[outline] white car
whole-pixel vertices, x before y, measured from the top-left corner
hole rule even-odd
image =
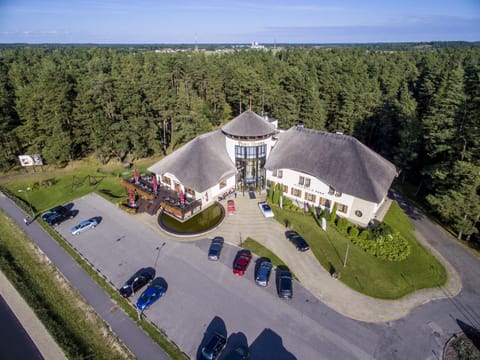
[[[269,205],[265,202],[259,202],[258,205],[261,211],[266,218],[269,218],[274,217],[274,214],[272,210]]]
[[[93,218],[89,219],[81,222],[77,225],[75,227],[71,228],[71,233],[72,235],[76,235],[84,231],[95,228],[98,224],[99,223],[96,217]]]

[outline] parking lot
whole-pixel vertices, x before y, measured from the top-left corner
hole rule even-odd
[[[228,335],[227,350],[240,343],[249,347],[252,359],[317,359],[321,358],[364,359],[372,358],[373,349],[362,349],[362,337],[376,336],[366,324],[343,318],[325,306],[297,283],[294,284],[294,298],[289,301],[278,299],[273,272],[267,289],[257,286],[254,281],[254,257],[245,275],[241,278],[232,274],[232,264],[239,247],[225,244],[219,261],[215,262],[206,259],[210,239],[179,242],[168,238],[159,231],[139,221],[137,217],[129,215],[94,193],[74,201],[71,205],[79,212],[76,217],[59,225],[56,230],[117,288],[121,287],[126,280],[140,268],[150,266],[155,268],[157,277],[163,277],[169,286],[166,295],[145,312],[145,316],[166,333],[170,339],[192,358],[196,358],[206,332],[219,331]],[[79,222],[95,216],[102,218],[98,227],[75,236],[70,235],[70,228]],[[347,339],[341,332],[322,324],[327,319],[330,324],[333,319],[339,322],[339,328],[347,326],[361,328],[362,336]],[[130,300],[134,303],[139,293]]]

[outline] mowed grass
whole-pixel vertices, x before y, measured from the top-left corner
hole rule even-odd
[[[127,200],[128,196],[127,191],[121,185],[121,179],[133,176],[134,168],[126,169],[118,162],[102,166],[92,159],[79,162],[75,162],[63,169],[56,169],[49,167],[34,172],[30,169],[26,169],[13,175],[8,173],[0,178],[0,183],[17,197],[23,201],[28,209],[27,198],[37,215],[57,205],[70,203],[76,199],[92,192],[96,192],[113,203],[117,203]],[[138,173],[148,172],[147,169],[154,160],[138,162]],[[23,191],[30,188],[28,192]]]
[[[78,294],[35,247],[31,241],[15,222],[0,210],[0,268],[31,307],[65,353],[68,358],[75,359],[91,358],[100,359],[126,359],[133,358],[126,348],[115,338],[104,323],[96,314],[90,306],[86,304]]]
[[[286,265],[280,258],[267,248],[253,239],[249,237],[242,244],[243,248],[247,249],[254,253],[260,257],[264,257],[270,259],[270,261],[274,266],[278,267],[279,265],[283,266],[287,266]]]
[[[382,260],[368,254],[352,243],[328,223],[326,233],[318,225],[312,215],[292,212],[276,208],[274,210],[277,221],[283,224],[288,220],[290,227],[300,233],[307,240],[314,254],[323,267],[331,273],[335,271],[340,272],[340,280],[353,289],[370,296],[383,299],[398,299],[416,290],[441,286],[446,282],[447,276],[444,268],[439,261],[424,248],[415,238],[412,233],[413,228],[408,219],[395,201],[391,207],[384,221],[407,239],[411,247],[411,254],[406,260],[397,262]],[[344,263],[347,251],[347,246],[349,247],[347,260],[345,268]]]

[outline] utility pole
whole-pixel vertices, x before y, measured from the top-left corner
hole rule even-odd
[[[348,242],[347,247],[345,257],[343,266],[346,267],[346,265],[348,257],[349,248],[349,244]]]

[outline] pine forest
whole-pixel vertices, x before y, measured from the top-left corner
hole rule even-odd
[[[46,164],[61,167],[74,160],[93,155],[102,163],[167,154],[198,135],[216,129],[247,109],[278,119],[280,128],[286,129],[297,124],[310,128],[353,136],[395,164],[399,172],[397,182],[413,184],[438,217],[462,235],[475,233],[480,211],[480,48],[400,50],[371,50],[363,48],[291,48],[263,51],[202,52],[186,51],[171,53],[160,53],[117,47],[20,47],[0,48],[0,170],[6,171],[18,165],[18,154],[41,154]]]

